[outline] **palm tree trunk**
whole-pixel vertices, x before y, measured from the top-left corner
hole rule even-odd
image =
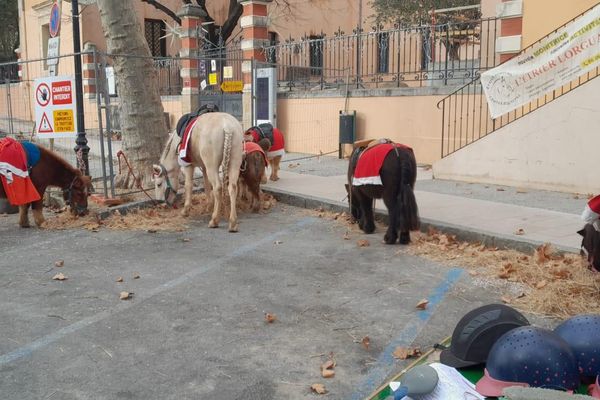
[[[123,150],[132,165],[137,181],[125,170],[116,179],[117,187],[134,188],[141,184],[147,186],[151,180],[152,166],[159,158],[163,142],[166,138],[167,132],[159,90],[156,72],[153,65],[149,49],[136,14],[132,0],[97,0],[102,26],[107,42],[107,47],[112,59],[119,92],[119,107],[123,141]]]

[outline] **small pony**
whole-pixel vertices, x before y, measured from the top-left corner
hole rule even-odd
[[[353,152],[350,158],[346,188],[348,195],[351,214],[354,220],[358,220],[360,229],[369,234],[374,232],[375,228],[373,210],[373,200],[382,197],[389,213],[389,225],[383,241],[387,244],[395,244],[398,238],[398,230],[400,234],[399,244],[408,244],[410,240],[410,231],[420,229],[420,220],[414,191],[417,169],[415,156],[412,149],[407,146],[393,143],[388,140],[383,139],[366,145],[359,145]]]
[[[243,195],[249,190],[252,200],[251,206],[254,213],[260,212],[260,184],[266,182],[265,170],[268,163],[266,153],[271,144],[267,139],[263,139],[257,144],[250,141],[244,141],[244,159],[242,163],[240,178],[243,185],[241,186]]]
[[[43,197],[47,187],[58,187],[62,190],[65,203],[70,206],[70,211],[75,215],[82,216],[87,214],[89,188],[91,188],[91,178],[83,175],[81,171],[73,167],[65,160],[55,153],[48,150],[43,147],[29,142],[19,143],[6,137],[1,143],[8,140],[14,142],[9,144],[22,146],[28,158],[27,162],[30,180],[38,194],[31,203],[19,204],[19,225],[24,228],[29,227],[28,208],[31,206],[35,222],[39,228],[45,221],[43,214]],[[0,197],[7,198],[7,194],[2,184],[0,184]],[[32,159],[40,157],[37,161]]]
[[[221,192],[223,184],[219,175],[219,166],[223,171],[223,180],[228,188],[230,201],[229,232],[238,232],[236,203],[238,188],[238,180],[243,154],[243,129],[239,121],[229,114],[220,112],[210,112],[201,115],[193,122],[189,129],[189,137],[186,149],[186,157],[189,161],[185,162],[183,169],[185,177],[185,199],[182,215],[188,217],[191,206],[194,168],[199,167],[203,171],[205,182],[205,190],[213,202],[213,213],[208,226],[212,228],[218,227],[220,214]],[[153,166],[153,177],[155,185],[156,200],[169,202],[171,195],[175,196],[179,187],[179,180],[181,148],[182,143],[175,130],[170,135],[160,159],[160,164]]]
[[[267,151],[267,158],[271,168],[270,180],[275,181],[279,180],[278,172],[280,168],[280,163],[282,158],[285,153],[285,144],[283,135],[281,131],[268,122],[249,128],[245,133],[245,138],[259,144],[263,140],[267,139],[269,143],[269,147]],[[265,179],[262,183],[266,183],[266,176]]]
[[[582,256],[586,257],[589,268],[600,272],[600,195],[598,195],[589,200],[585,207],[581,217],[586,224],[583,229],[577,232],[578,234],[582,236],[581,251]]]

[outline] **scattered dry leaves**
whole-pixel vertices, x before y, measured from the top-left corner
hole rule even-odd
[[[365,239],[362,239],[357,241],[357,246],[360,247],[368,247],[370,246],[370,242],[369,241]]]
[[[324,385],[319,383],[314,383],[316,384],[311,385],[311,390],[316,393],[319,394],[326,394],[327,392],[327,391]]]
[[[52,280],[56,280],[63,281],[69,279],[62,273],[58,273],[52,277]]]
[[[416,304],[416,308],[421,310],[425,310],[426,309],[429,302],[427,299],[422,299]]]

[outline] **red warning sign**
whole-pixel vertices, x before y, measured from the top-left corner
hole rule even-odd
[[[36,93],[36,100],[38,104],[42,107],[44,107],[48,105],[50,101],[51,96],[50,95],[50,90],[47,84],[43,83],[42,83],[37,86]]]
[[[68,81],[60,81],[51,83],[52,87],[52,101],[53,105],[68,104],[72,104],[72,93],[71,82],[67,80]]]
[[[46,113],[44,112],[42,116],[40,124],[37,130],[39,134],[40,133],[50,133],[54,132],[51,125]]]

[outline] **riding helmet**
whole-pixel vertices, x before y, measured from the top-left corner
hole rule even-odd
[[[594,381],[600,373],[600,315],[591,315],[579,315],[571,318],[563,322],[554,329],[554,332],[568,343],[577,360],[580,373],[583,380],[590,382]]]
[[[489,304],[472,310],[461,318],[453,332],[451,346],[443,351],[440,356],[440,361],[444,364],[457,368],[461,368],[481,364],[486,362],[490,349],[497,339],[505,333],[517,327],[530,325],[528,321],[521,313],[510,307],[502,304]]]
[[[495,342],[490,351],[483,377],[476,383],[476,390],[484,396],[497,397],[501,396],[504,388],[512,386],[523,386],[538,387],[562,390],[576,390],[579,385],[579,375],[576,358],[566,341],[552,331],[537,327],[527,326],[514,329],[506,333]]]

